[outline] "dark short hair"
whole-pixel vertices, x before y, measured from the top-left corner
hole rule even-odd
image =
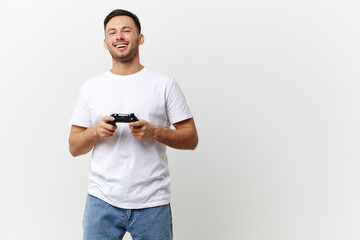
[[[141,34],[141,27],[140,22],[137,16],[129,11],[121,9],[118,9],[114,10],[106,16],[105,20],[104,21],[104,29],[106,29],[106,26],[109,21],[114,17],[119,16],[127,16],[132,18],[137,28],[139,34],[140,32]]]

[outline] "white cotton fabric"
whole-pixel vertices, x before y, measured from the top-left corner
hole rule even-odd
[[[91,169],[89,173],[89,194],[99,198],[114,206],[129,209],[136,209],[157,206],[169,203],[170,199],[170,181],[168,163],[166,152],[166,146],[152,139],[142,141],[137,139],[131,134],[128,123],[117,123],[118,128],[112,137],[100,139],[95,145],[91,157]],[[146,67],[134,74],[123,76],[114,74],[108,71],[85,82],[81,89],[70,123],[77,126],[88,127],[96,123],[105,116],[115,113],[134,113],[139,118],[154,124],[169,128],[171,124],[191,118],[192,114],[180,89],[174,79],[155,70]]]

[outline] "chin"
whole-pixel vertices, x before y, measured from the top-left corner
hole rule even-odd
[[[131,55],[133,54],[122,55],[120,56],[115,54],[111,56],[113,57],[113,59],[119,62],[126,63],[130,62],[134,60],[136,58],[137,54]]]

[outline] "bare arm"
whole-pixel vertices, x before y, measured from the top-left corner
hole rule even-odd
[[[69,141],[69,151],[74,157],[88,153],[93,147],[100,138],[107,137],[111,137],[114,133],[117,127],[113,125],[106,123],[109,121],[113,121],[115,118],[108,116],[102,119],[97,123],[88,128],[73,125],[70,132]]]
[[[141,140],[152,138],[159,142],[164,144],[170,147],[178,149],[183,149],[194,150],[198,143],[198,137],[197,132],[193,118],[191,118],[174,124],[175,130],[152,124],[144,120],[140,120],[140,121],[128,124],[133,135],[137,138]]]

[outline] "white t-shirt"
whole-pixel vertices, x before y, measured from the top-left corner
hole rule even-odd
[[[113,136],[109,138],[101,138],[95,145],[91,157],[91,169],[89,173],[89,194],[99,198],[112,205],[120,208],[133,209],[145,208],[167,204],[170,200],[170,180],[166,150],[166,146],[152,139],[144,140],[138,140],[131,134],[128,123],[117,123],[118,128]],[[108,71],[85,82],[81,89],[70,123],[77,126],[88,127],[96,123],[104,117],[116,113],[134,113],[139,118],[154,124],[169,128],[171,124],[191,118],[193,118],[183,94],[174,79],[162,73],[145,67],[135,74],[123,76],[114,74]]]

